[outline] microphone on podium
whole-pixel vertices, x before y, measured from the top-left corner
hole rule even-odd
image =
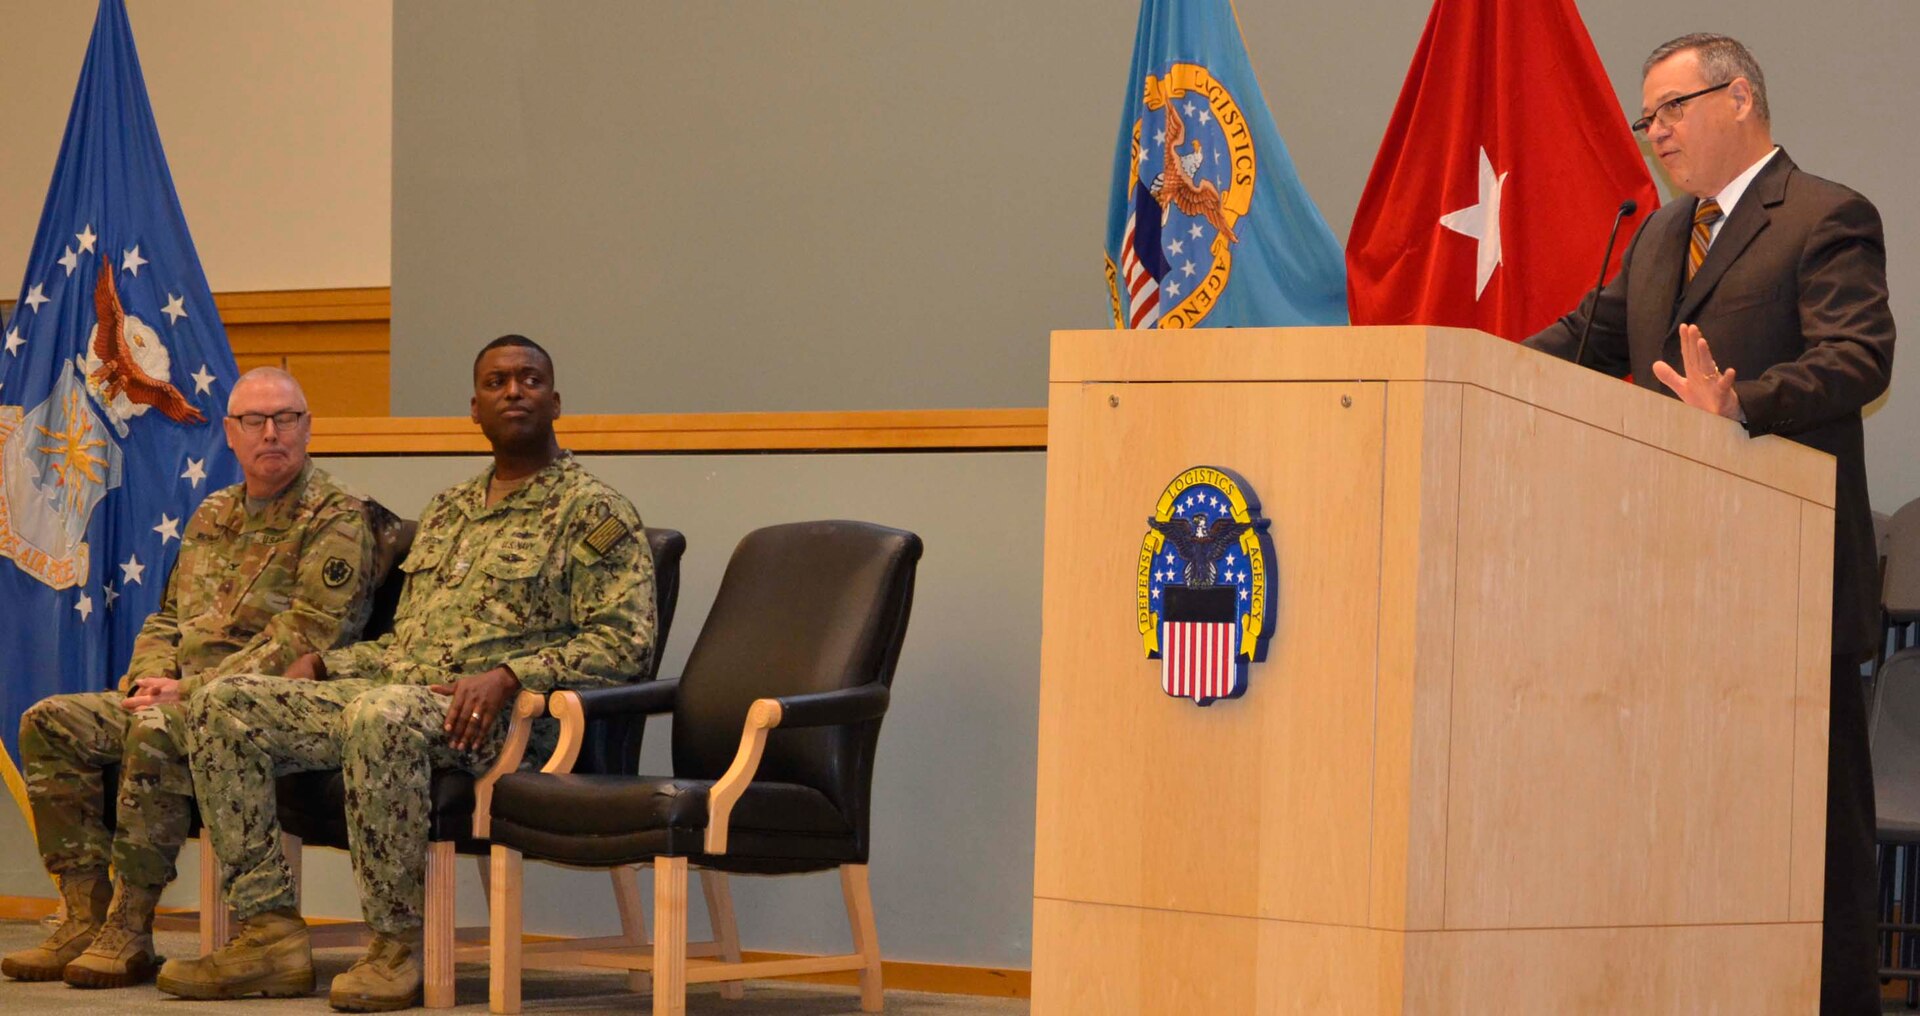
[[[1600,289],[1605,285],[1605,271],[1611,259],[1611,252],[1614,247],[1619,229],[1625,218],[1632,216],[1637,210],[1637,201],[1628,198],[1620,204],[1611,228],[1607,245],[1601,263],[1599,275],[1584,321],[1573,362],[1577,365],[1582,362]]]

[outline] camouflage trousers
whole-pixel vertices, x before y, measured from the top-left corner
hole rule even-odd
[[[421,685],[386,684],[360,679],[315,682],[247,675],[228,677],[199,691],[188,703],[187,718],[196,733],[191,768],[203,815],[227,888],[227,900],[241,919],[272,909],[297,905],[296,888],[281,849],[274,777],[300,771],[341,769],[344,775],[349,849],[366,921],[376,931],[398,935],[422,924],[432,769],[483,771],[493,763],[503,742],[510,711],[503,711],[483,745],[463,752],[452,749],[443,730],[449,699]]]
[[[193,794],[181,707],[169,704],[130,712],[122,707],[123,693],[110,691],[49,696],[28,709],[21,719],[20,742],[25,781],[41,855],[48,873],[59,875],[111,867],[128,884],[157,889],[170,883],[176,875],[174,863],[188,830]],[[121,767],[113,833],[106,828],[102,769],[117,762]]]

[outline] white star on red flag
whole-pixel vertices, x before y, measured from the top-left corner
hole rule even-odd
[[[1476,301],[1482,295],[1492,276],[1494,269],[1502,263],[1500,228],[1501,192],[1509,174],[1496,174],[1488,154],[1483,146],[1479,151],[1478,204],[1443,215],[1439,221],[1446,228],[1479,241],[1476,259]]]

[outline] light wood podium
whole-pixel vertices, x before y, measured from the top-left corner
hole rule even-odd
[[[1834,474],[1832,458],[1777,438],[1749,439],[1738,424],[1476,332],[1428,327],[1055,332],[1051,362],[1032,990],[1037,1015],[1814,1013],[1821,914]],[[1277,556],[1278,620],[1266,662],[1254,665],[1245,696],[1203,707],[1164,695],[1135,623],[1134,593],[1140,543],[1162,488],[1185,467],[1235,468],[1262,499]]]

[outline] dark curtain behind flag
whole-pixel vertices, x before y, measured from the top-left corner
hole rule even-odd
[[[219,422],[237,370],[173,186],[142,76],[123,0],[101,1],[21,292],[0,352],[0,739],[5,747],[4,776],[16,799],[24,802],[18,746],[19,716],[49,694],[105,689],[118,680],[142,623],[158,604],[187,519],[207,493],[240,478]]]
[[[1259,88],[1229,0],[1143,0],[1116,153],[1106,244],[1109,293],[1115,327],[1229,327],[1343,324],[1346,320],[1344,264],[1338,243],[1299,179]]]
[[[1659,205],[1657,192],[1606,73],[1571,0],[1436,0],[1355,215],[1347,250],[1352,322],[1357,325],[1417,324],[1476,328],[1513,340],[1523,339],[1569,311],[1594,284],[1611,223],[1623,199],[1638,201],[1638,214],[1624,224],[1607,273],[1616,269],[1636,226]]]

